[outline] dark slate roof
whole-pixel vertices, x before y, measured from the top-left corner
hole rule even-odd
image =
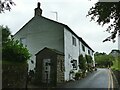
[[[34,16],[31,20],[26,23],[18,32],[13,35],[15,35],[23,28],[28,24],[30,23],[28,22],[30,22],[36,17],[40,17],[46,19],[55,23],[58,24],[62,25],[67,29],[74,35],[87,47],[94,52],[94,51],[85,41],[71,30],[71,28],[70,28],[65,24],[55,21],[45,17],[41,16]]]
[[[36,54],[34,55],[36,55],[45,50],[48,50],[55,53],[60,55],[64,55],[65,54],[55,49],[51,49],[51,48],[46,47],[44,48]]]

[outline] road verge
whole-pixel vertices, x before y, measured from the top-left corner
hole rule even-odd
[[[116,77],[112,70],[110,69],[113,79],[113,84],[115,89],[120,90],[120,86],[119,85]]]

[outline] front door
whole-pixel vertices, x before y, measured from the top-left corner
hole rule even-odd
[[[50,72],[51,68],[50,70],[51,65],[50,67],[51,62],[50,64],[50,59],[43,59],[43,64],[42,77],[42,82],[45,83],[50,83]]]

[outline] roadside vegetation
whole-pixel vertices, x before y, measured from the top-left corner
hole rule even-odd
[[[120,86],[120,51],[119,50],[113,50],[116,51],[116,53],[114,53],[113,54],[111,53],[108,55],[106,53],[99,53],[97,52],[95,53],[95,61],[96,61],[96,66],[101,68],[111,68],[112,71],[112,70],[116,77]],[[111,52],[112,52],[112,51]]]
[[[102,68],[111,68],[109,67],[113,66],[113,61],[114,63],[115,59],[112,55],[109,54],[108,56],[106,53],[102,53],[96,52],[95,55],[96,66]]]
[[[113,63],[112,69],[119,70],[120,70],[120,56],[116,57],[114,62]]]
[[[75,73],[75,80],[77,80],[81,78],[84,78],[88,72],[90,72],[95,71],[92,69],[94,69],[93,65],[93,61],[91,56],[89,55],[85,55],[85,57],[81,54],[79,57],[79,71]]]
[[[119,84],[120,87],[120,50],[118,55],[117,53],[118,56],[115,57],[115,61],[113,62],[113,66],[111,67],[113,72],[115,75]]]
[[[30,56],[30,54],[26,47],[25,47],[18,41],[14,40],[8,27],[6,27],[0,26],[0,32],[2,32],[2,88],[25,88],[27,84],[26,82],[28,73],[27,74],[28,70],[28,66],[27,61],[29,60]]]

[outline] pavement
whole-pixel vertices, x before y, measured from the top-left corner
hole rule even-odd
[[[109,69],[104,69],[98,68],[97,71],[95,71],[91,73],[86,77],[82,79],[75,81],[64,84],[65,85],[58,86],[58,88],[92,88],[90,89],[97,88],[95,89],[100,88],[101,88],[101,90],[105,89],[108,90],[114,90],[113,87],[114,89],[113,79],[112,75]]]

